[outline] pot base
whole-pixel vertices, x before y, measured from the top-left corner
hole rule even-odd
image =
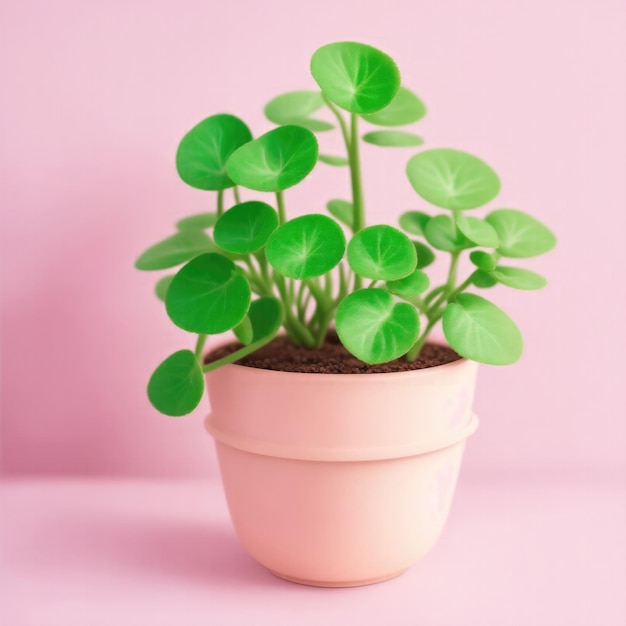
[[[307,586],[331,588],[343,588],[365,586],[375,584],[389,580],[399,576],[407,570],[403,569],[396,572],[380,577],[362,580],[350,581],[321,581],[301,579],[285,575],[275,571],[269,570],[275,576],[284,580],[294,583]]]

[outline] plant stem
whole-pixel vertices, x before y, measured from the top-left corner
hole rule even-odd
[[[199,334],[198,336],[194,353],[197,360],[201,363],[202,361],[202,354],[205,343],[207,339],[207,334]]]
[[[365,217],[360,164],[358,126],[358,115],[352,112],[351,117],[351,126],[349,154],[353,203],[353,230],[355,233],[362,229],[365,225]]]
[[[235,203],[239,204],[241,202],[240,198],[239,189],[237,185],[236,184],[233,188],[233,191]]]
[[[217,201],[217,216],[218,218],[222,216],[224,211],[224,194],[223,190],[218,190]]]
[[[283,191],[277,191],[276,194],[277,205],[279,218],[279,223],[280,225],[284,224],[287,220],[286,219],[286,212],[284,202]]]
[[[327,105],[338,121],[343,137],[347,152],[349,152],[350,141],[350,137],[347,125],[343,116],[339,110],[329,98],[323,93],[323,97]]]

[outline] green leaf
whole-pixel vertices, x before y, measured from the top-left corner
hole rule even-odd
[[[353,271],[365,278],[389,281],[404,278],[415,270],[417,262],[417,256],[415,248],[409,238],[399,230],[387,225],[375,225],[361,230],[355,234],[349,243],[347,250],[348,262]]]
[[[266,340],[276,334],[282,325],[283,319],[283,309],[280,301],[275,298],[269,297],[263,297],[252,302],[248,315],[252,326],[252,343]]]
[[[420,242],[416,241],[412,241],[413,245],[416,250],[417,256],[417,269],[423,269],[433,263],[435,259],[435,255],[431,248]]]
[[[481,297],[473,294],[459,294],[455,302],[448,304],[443,315],[443,331],[450,346],[460,355],[471,360],[494,365],[507,365],[515,362],[520,358],[523,348],[523,341],[519,330],[511,318],[497,306]]]
[[[420,270],[416,269],[413,273],[403,279],[392,281],[388,281],[386,284],[387,289],[392,293],[401,297],[408,299],[419,295],[428,289],[430,282],[428,275]]]
[[[214,245],[212,240],[203,231],[185,231],[176,234],[152,246],[142,253],[135,263],[136,269],[147,271],[165,269],[177,266],[189,260],[198,255],[213,249]]]
[[[382,363],[393,360],[407,353],[417,339],[419,332],[419,318],[414,306],[404,302],[396,303],[392,295],[381,289],[372,288],[359,290],[350,294],[343,299],[337,310],[336,317],[336,329],[341,342],[354,356],[369,364]]]
[[[325,104],[321,93],[317,91],[302,91],[289,92],[276,97],[266,105],[264,112],[268,119],[278,125],[294,125],[301,126],[315,132],[329,130],[335,128],[333,124],[322,120],[310,119],[310,115]]]
[[[556,244],[556,239],[553,233],[543,224],[531,216],[521,211],[510,209],[493,210],[485,219],[497,232],[499,239],[498,253],[502,256],[514,258],[526,258],[541,255],[551,250]]]
[[[500,189],[500,181],[495,172],[484,162],[471,154],[451,149],[433,149],[419,153],[411,158],[407,165],[407,175],[414,190],[423,198],[435,206],[453,210],[463,210],[472,209],[483,205],[495,198]]]
[[[246,254],[255,252],[264,246],[270,236],[278,226],[278,217],[276,211],[268,204],[258,201],[249,201],[236,205],[225,212],[215,225],[214,236],[216,244],[228,252],[240,254]]]
[[[161,278],[157,283],[155,287],[155,291],[156,295],[160,300],[164,301],[170,284],[174,277],[173,275],[169,275]]]
[[[497,284],[497,280],[492,277],[491,274],[481,269],[476,269],[471,276],[472,284],[479,288],[491,288]]]
[[[400,87],[396,95],[388,106],[381,110],[375,113],[361,116],[368,122],[380,126],[400,126],[409,124],[417,121],[424,117],[426,110],[425,106],[421,100],[412,92],[404,87]]]
[[[431,216],[425,213],[417,211],[409,211],[402,214],[399,219],[399,222],[402,229],[411,234],[424,237],[424,230],[428,222],[431,218]]]
[[[332,199],[327,204],[327,209],[331,215],[351,229],[353,228],[353,206],[350,202],[339,199]]]
[[[205,230],[214,226],[217,220],[217,214],[213,212],[206,212],[193,215],[182,219],[177,222],[176,226],[179,231],[198,230]]]
[[[337,265],[343,256],[345,249],[345,237],[342,229],[334,220],[323,215],[313,214],[302,216],[289,221],[278,228],[269,239],[266,246],[266,255],[269,262],[278,272],[290,278],[301,279],[314,277],[322,275],[329,271]]]
[[[326,45],[316,50],[311,60],[311,74],[327,97],[340,107],[352,113],[365,114],[376,112],[386,107],[393,99],[400,87],[400,74],[395,62],[387,55],[381,51],[368,45],[352,42],[340,42]]]
[[[481,270],[486,272],[490,272],[495,268],[497,264],[497,260],[496,256],[490,253],[483,251],[477,251],[470,252],[470,259],[473,264]]]
[[[220,254],[210,253],[195,258],[180,269],[169,286],[166,298],[166,310],[171,320],[178,326],[190,332],[210,334],[218,334],[234,328],[244,319],[250,306],[251,290],[247,280],[240,269],[230,260]]]
[[[434,248],[449,252],[454,252],[459,251],[471,245],[471,242],[456,228],[452,219],[447,215],[439,215],[430,219],[425,228],[425,235],[427,240]]]
[[[509,287],[522,290],[536,290],[541,289],[546,286],[547,280],[542,276],[530,270],[519,268],[502,266],[498,266],[490,275],[500,283]]]
[[[386,147],[408,147],[423,145],[423,139],[415,134],[409,132],[392,130],[388,131],[383,130],[365,133],[362,138],[366,142],[375,145]]]
[[[188,414],[197,407],[204,393],[204,377],[200,366],[193,353],[189,350],[181,350],[171,355],[160,364],[153,373],[148,384],[147,392],[150,401],[155,408],[166,415],[176,417]]]
[[[497,232],[489,223],[479,218],[462,215],[458,215],[456,222],[457,226],[461,233],[467,237],[472,242],[479,246],[491,248],[496,248],[499,243]]]
[[[318,156],[318,143],[312,132],[299,126],[290,125],[277,128],[244,145],[232,154],[227,164],[227,173],[238,184],[257,191],[274,192],[281,191],[295,185],[303,180],[315,166]]]
[[[253,338],[253,329],[249,314],[232,330],[237,339],[244,345],[248,345],[252,342]]]
[[[328,165],[335,166],[344,166],[349,165],[349,159],[345,157],[336,156],[332,155],[319,154],[318,160]]]
[[[182,180],[193,187],[205,190],[220,190],[235,186],[226,170],[226,163],[232,153],[252,139],[251,132],[243,121],[236,117],[228,114],[218,114],[205,119],[190,130],[183,138],[178,147],[176,158],[176,165],[178,173]]]

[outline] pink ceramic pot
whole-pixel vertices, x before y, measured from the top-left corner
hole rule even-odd
[[[249,554],[279,577],[308,585],[340,587],[362,585],[386,580],[403,572],[431,548],[444,528],[458,474],[466,438],[476,430],[477,420],[471,411],[477,364],[463,359],[443,366],[402,373],[343,375],[287,373],[230,365],[207,374],[212,413],[205,423],[216,443],[227,500],[237,534]]]

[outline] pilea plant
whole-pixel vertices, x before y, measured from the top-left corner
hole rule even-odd
[[[289,92],[274,99],[265,108],[266,117],[278,127],[255,139],[244,121],[230,114],[212,115],[195,126],[182,138],[176,156],[176,168],[183,181],[198,189],[216,192],[216,211],[194,215],[177,222],[177,233],[147,249],[135,263],[139,270],[162,270],[184,264],[175,275],[164,276],[155,287],[173,324],[198,335],[194,351],[187,349],[172,354],[157,367],[148,384],[148,397],[157,409],[170,416],[186,415],[197,406],[204,392],[204,373],[238,360],[271,341],[283,327],[293,343],[311,348],[321,346],[333,323],[341,342],[353,355],[367,363],[383,363],[402,357],[415,361],[435,325],[441,320],[449,346],[463,357],[488,364],[513,364],[522,354],[522,337],[513,320],[493,302],[466,290],[487,288],[499,283],[519,290],[540,289],[547,281],[532,271],[500,263],[502,259],[531,257],[545,253],[555,245],[555,237],[547,227],[521,210],[495,209],[483,219],[467,213],[495,199],[501,186],[497,175],[484,161],[463,151],[445,148],[424,149],[410,158],[405,169],[410,185],[423,200],[445,212],[409,211],[399,217],[399,228],[384,224],[367,226],[361,181],[360,142],[393,147],[417,147],[423,140],[411,132],[396,128],[419,121],[427,112],[420,98],[401,84],[399,70],[390,56],[370,46],[350,41],[325,45],[312,55],[310,70],[319,90]],[[326,205],[327,214],[310,214],[289,219],[284,192],[306,178],[318,162],[349,169],[352,199],[330,199]],[[222,359],[203,364],[203,350],[207,336],[223,333],[232,329],[243,346]],[[320,154],[315,134],[339,127],[347,154],[338,156]],[[432,286],[424,269],[436,259],[434,250],[449,254],[449,271],[444,284]],[[467,251],[474,270],[461,281],[457,275],[461,255]],[[271,201],[241,198],[241,189],[274,194]],[[337,125],[312,115],[325,106]],[[361,135],[361,122],[382,128]]]

